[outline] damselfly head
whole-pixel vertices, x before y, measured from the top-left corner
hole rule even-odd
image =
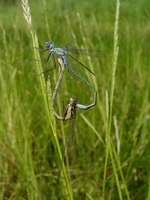
[[[54,47],[54,43],[50,42],[45,42],[45,44],[46,48],[51,49]]]
[[[78,100],[78,98],[76,97],[71,97],[70,100],[70,104],[72,105],[76,105]]]

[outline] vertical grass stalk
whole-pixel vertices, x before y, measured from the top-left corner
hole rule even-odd
[[[52,106],[52,101],[50,104],[47,98],[48,96],[50,100],[51,98],[51,94],[50,79],[47,83],[47,86],[44,77],[45,76],[39,76],[40,83],[45,104],[51,129],[53,134],[55,145],[57,149],[59,157],[59,160],[62,160],[62,155],[61,150],[58,139],[56,129],[56,122],[52,111],[53,107]],[[28,0],[22,0],[23,13],[28,25],[29,31],[31,35],[33,46],[33,47],[35,47],[39,46],[38,44],[38,40],[36,34],[36,33],[33,28],[32,23],[30,11]],[[63,162],[62,168],[62,172],[64,177],[62,180],[63,186],[64,186],[64,190],[66,197],[66,199],[71,200],[73,200],[73,197],[71,188],[67,174],[66,168]],[[41,74],[43,70],[42,69],[41,62],[36,62],[37,69],[37,73],[40,74]],[[40,58],[39,53],[35,48],[34,49],[34,54],[35,58]],[[46,95],[46,93],[45,91],[46,87],[48,91]]]
[[[112,159],[111,145],[111,138],[110,136],[111,132],[112,118],[113,112],[112,114],[113,108],[113,99],[114,97],[115,81],[116,72],[117,62],[119,48],[118,45],[118,30],[119,12],[120,2],[121,1],[117,0],[116,5],[116,16],[115,20],[114,35],[114,41],[113,58],[113,62],[112,75],[111,88],[110,95],[110,99],[109,101],[108,99],[108,94],[106,97],[106,106],[107,108],[109,104],[109,107],[109,108],[105,110],[108,110],[106,114],[108,117],[108,119],[106,119],[107,128],[106,131],[106,155],[104,167],[104,171],[103,186],[103,192],[102,190],[103,199],[105,199],[105,186],[106,180],[107,166],[109,155],[110,153],[112,163],[114,167],[113,157]],[[119,193],[120,199],[122,199],[120,194]],[[109,102],[108,104],[108,100]]]

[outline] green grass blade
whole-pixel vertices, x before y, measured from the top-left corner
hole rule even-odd
[[[39,76],[40,82],[41,87],[44,100],[47,113],[51,129],[52,129],[52,133],[54,138],[54,142],[57,149],[60,160],[61,162],[62,158],[62,155],[61,150],[58,139],[56,129],[56,122],[52,110],[53,112],[52,101],[51,103],[49,102],[51,98],[51,91],[50,78],[48,81],[46,86],[44,76]],[[32,25],[32,21],[31,18],[29,5],[27,0],[22,0],[22,4],[24,12],[24,16],[27,22],[29,30],[31,35],[33,47],[37,47],[39,46],[37,37]],[[66,198],[69,200],[73,200],[72,190],[71,189],[67,174],[65,164],[64,166],[64,162],[62,165],[62,169],[64,177],[62,182],[64,187]],[[41,62],[36,62],[38,75],[42,73],[42,69]],[[39,59],[39,54],[37,50],[34,48],[34,54],[35,58]],[[47,88],[47,95],[45,92],[45,88]],[[48,98],[47,100],[47,96],[48,94]]]

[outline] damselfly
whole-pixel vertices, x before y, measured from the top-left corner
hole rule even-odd
[[[78,100],[78,98],[77,97],[73,97],[69,99],[71,100],[70,101],[66,107],[64,112],[62,116],[58,115],[56,111],[54,110],[53,109],[54,114],[57,119],[62,120],[64,121],[69,120],[69,128],[66,136],[63,153],[61,162],[60,167],[59,178],[61,174],[61,169],[63,161],[64,163],[64,158],[67,157],[66,154],[67,146],[73,147],[75,146],[73,145],[78,146],[78,144],[73,144],[76,143],[76,135],[77,131],[79,136],[79,130],[77,127],[76,120],[75,122],[76,116],[76,108],[83,109],[85,110],[88,109],[93,106],[95,102],[93,104],[87,105],[77,104]],[[61,58],[59,58],[58,61],[60,65],[61,69],[60,74],[58,78],[58,80],[52,96],[52,103],[54,107],[54,102],[58,92],[63,75],[64,71],[64,66],[63,62]],[[81,151],[81,147],[78,151],[78,152]],[[84,154],[80,152],[81,156],[82,155]],[[82,150],[82,152],[84,151],[85,153],[85,150]]]
[[[44,52],[49,51],[48,56],[45,60],[44,58],[43,61],[47,62],[50,58],[52,56],[53,63],[53,67],[43,72],[44,73],[52,70],[56,68],[55,56],[54,56],[55,54],[60,56],[62,59],[65,66],[66,68],[67,66],[68,71],[72,73],[73,75],[77,77],[83,81],[96,93],[96,91],[95,89],[90,83],[77,73],[69,63],[71,63],[70,57],[71,58],[77,63],[83,67],[87,70],[94,75],[95,75],[94,73],[83,64],[71,55],[72,52],[74,55],[78,55],[83,54],[92,56],[100,58],[105,57],[105,54],[98,50],[79,50],[75,48],[69,44],[68,44],[64,47],[54,45],[54,43],[52,42],[46,42],[45,45],[46,48],[45,49],[41,46],[38,47],[40,48],[36,48],[41,52]]]
[[[59,172],[58,179],[63,177],[61,169],[62,169],[62,166],[66,159],[68,163],[68,160],[69,156],[74,148],[75,146],[77,150],[78,142],[76,145],[77,135],[76,133],[78,133],[79,136],[79,128],[78,130],[75,118],[76,120],[76,109],[77,101],[78,101],[77,97],[73,97],[69,99],[71,100],[70,101],[66,107],[64,112],[63,116],[59,116],[54,110],[55,114],[55,115],[58,119],[65,120],[69,120],[69,124],[67,134],[66,134],[64,146],[62,154],[62,160],[61,160]],[[71,157],[71,161],[73,158],[74,157]],[[78,152],[80,151],[78,148]],[[67,163],[67,167],[68,165]]]

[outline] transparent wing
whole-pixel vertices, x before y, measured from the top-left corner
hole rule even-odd
[[[64,145],[62,161],[64,162],[68,156],[69,163],[71,164],[74,159],[72,158],[78,156],[79,157],[83,156],[83,152],[85,153],[86,151],[80,144],[83,142],[79,141],[80,132],[75,119],[71,120],[70,119],[68,129],[65,140],[65,145]]]
[[[79,54],[78,50],[71,45],[70,44],[66,44],[65,48],[66,50],[71,52],[75,54]]]
[[[64,147],[62,153],[62,159],[60,163],[59,170],[58,180],[61,176],[62,164],[64,163],[65,165],[69,165],[70,162],[71,164],[71,159],[72,155],[71,157],[73,150],[72,152],[75,142],[75,134],[74,123],[75,119],[71,120],[70,119],[69,124],[67,134],[66,134]]]
[[[70,134],[68,134],[67,143],[68,141],[68,146],[71,148],[73,148],[76,142],[76,126],[75,119],[74,119],[70,121],[69,124],[69,130]]]
[[[92,71],[79,61],[71,55],[67,54],[67,55],[77,62],[77,63],[83,67],[87,70],[92,74],[95,76],[95,75]],[[70,59],[69,58],[69,60],[70,60]]]
[[[65,47],[67,51],[70,51],[72,53],[80,55],[79,54],[87,55],[99,58],[103,58],[106,57],[104,53],[99,50],[93,50],[89,49],[79,50],[72,46],[73,45],[67,44]]]
[[[67,169],[70,169],[75,168],[75,165],[79,165],[78,161],[81,161],[79,160],[84,158],[83,157],[87,155],[87,148],[85,146],[85,142],[80,138],[82,138],[78,127],[75,119],[71,120],[69,122],[68,130],[66,135],[64,147],[62,155],[62,158],[59,169],[59,173],[58,180],[61,178],[59,177],[63,178],[63,175],[61,174],[62,166],[63,162],[67,167]]]
[[[77,124],[77,122],[75,119],[71,121],[70,128],[71,131],[68,138],[68,151],[71,152],[71,156],[70,154],[71,160],[71,164],[75,164],[73,163],[78,162],[78,159],[83,157],[83,156],[87,155],[87,150],[84,144],[84,140],[83,142],[79,128]]]

